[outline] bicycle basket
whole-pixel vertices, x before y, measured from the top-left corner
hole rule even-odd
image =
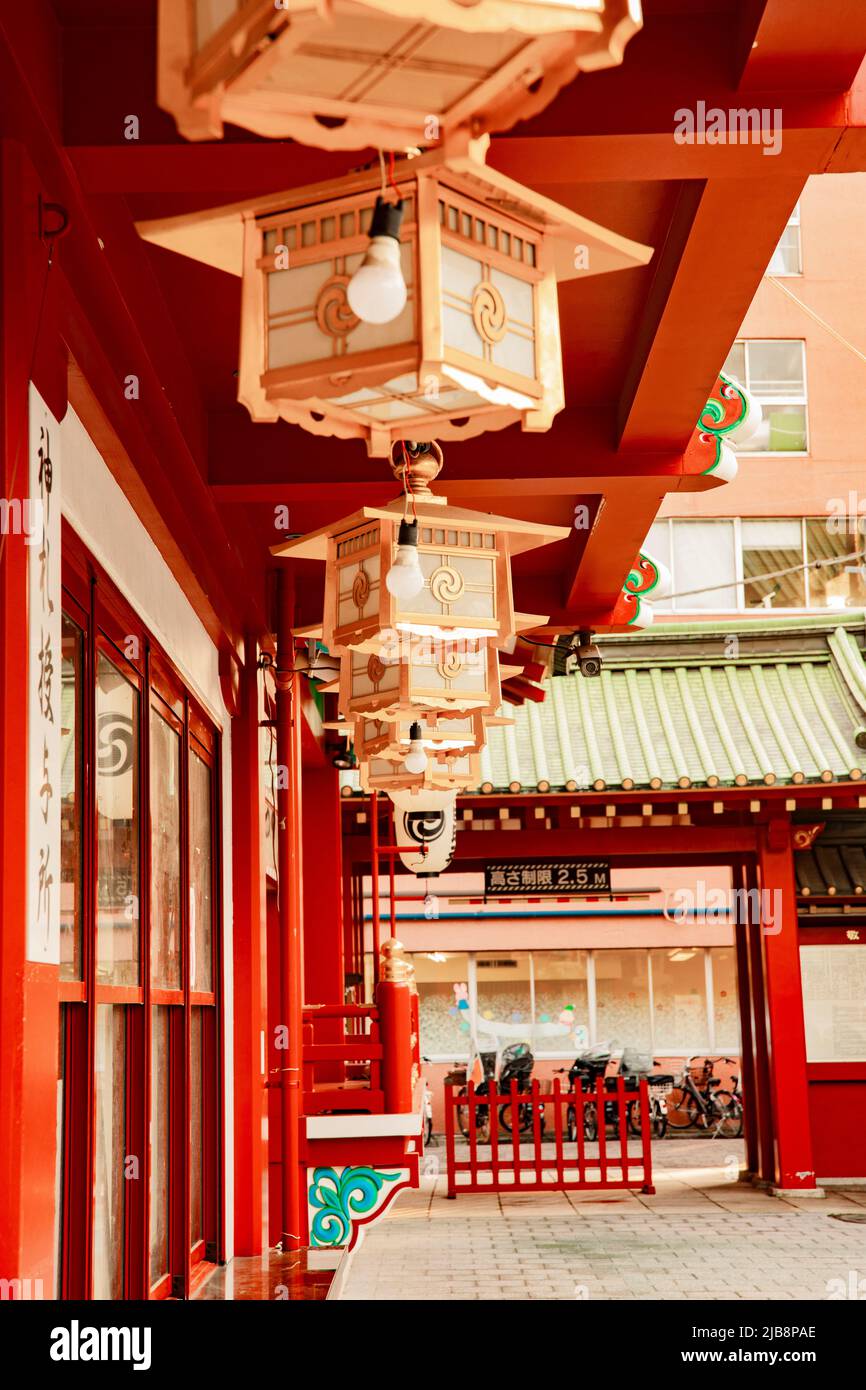
[[[697,1087],[706,1087],[712,1076],[712,1068],[704,1062],[689,1066],[688,1071],[689,1078],[694,1082]]]
[[[650,1072],[653,1066],[653,1059],[651,1055],[634,1049],[624,1049],[619,1069],[621,1075],[644,1075]]]

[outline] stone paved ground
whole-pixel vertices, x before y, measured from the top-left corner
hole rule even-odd
[[[866,1212],[866,1190],[834,1192],[825,1198],[779,1199],[736,1180],[742,1142],[698,1140],[654,1144],[656,1196],[618,1192],[467,1195],[447,1201],[443,1176],[427,1176],[420,1191],[402,1194],[388,1215],[371,1228],[354,1257],[341,1297],[351,1300],[571,1300],[575,1299],[754,1300],[826,1299],[833,1289],[856,1289],[866,1299],[866,1226],[831,1219],[831,1212]]]

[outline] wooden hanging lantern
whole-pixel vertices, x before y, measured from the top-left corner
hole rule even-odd
[[[305,537],[274,545],[271,552],[284,558],[325,560],[327,568],[322,639],[333,656],[354,649],[379,654],[385,659],[409,654],[412,648],[423,648],[425,638],[438,642],[491,637],[500,647],[545,620],[543,615],[514,614],[510,562],[513,556],[569,536],[568,528],[529,522],[448,506],[445,497],[431,493],[428,484],[441,468],[442,453],[434,443],[429,451],[399,450],[406,461],[393,467],[405,481],[409,495],[383,507],[368,506]],[[417,566],[419,590],[406,598],[391,592],[392,570],[401,563],[401,535],[409,496],[412,503],[412,560]]]
[[[593,70],[621,63],[625,44],[642,25],[640,0],[275,0],[160,0],[158,24],[158,102],[173,115],[182,134],[190,140],[220,138],[226,121],[263,135],[330,149],[397,148],[427,145],[463,128],[476,134],[505,128],[540,111],[582,69]]]
[[[424,748],[432,755],[457,753],[464,754],[479,753],[486,743],[486,729],[491,724],[512,724],[513,720],[496,717],[489,718],[478,712],[451,713],[438,711],[419,711],[391,720],[371,718],[357,718],[354,723],[353,745],[357,759],[363,763],[374,758],[403,759],[409,753],[413,735],[413,725],[419,723]]]
[[[416,774],[408,772],[400,759],[373,758],[359,763],[360,788],[365,792],[422,791],[460,791],[478,787],[481,782],[480,762],[477,754],[430,756],[425,773]]]
[[[652,251],[566,209],[484,165],[486,137],[446,163],[440,151],[399,162],[392,188],[383,199],[379,166],[324,183],[221,208],[137,224],[143,238],[243,278],[238,396],[256,422],[286,419],[315,434],[364,439],[372,456],[388,456],[396,440],[463,439],[519,421],[524,430],[547,430],[564,401],[556,282],[646,264]],[[370,320],[382,312],[393,315],[385,322]]]
[[[426,651],[419,649],[386,662],[375,652],[349,650],[341,657],[340,711],[348,719],[374,716],[381,720],[414,715],[425,710],[449,713],[477,712],[495,715],[501,703],[499,663],[496,650],[483,639],[471,639],[451,645],[431,644]]]

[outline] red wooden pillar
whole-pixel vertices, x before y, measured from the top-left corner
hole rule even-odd
[[[302,718],[300,678],[294,667],[294,642],[292,628],[294,609],[294,590],[291,578],[284,569],[279,575],[277,626],[277,758],[281,774],[278,784],[277,828],[279,863],[279,918],[281,949],[281,1009],[286,1045],[281,1051],[282,1099],[282,1234],[283,1250],[300,1249],[303,1242],[301,1198],[300,1133],[302,1110],[302,1043],[303,965],[302,944],[303,900],[301,809],[301,736]]]
[[[41,1281],[42,1297],[53,1297],[55,1253],[55,1176],[59,1019],[58,966],[28,961],[26,945],[27,853],[27,546],[21,533],[0,536],[0,915],[0,1271],[0,1278]],[[38,198],[41,188],[25,155],[17,144],[4,140],[0,144],[0,496],[23,503],[28,494],[28,378],[31,374],[44,399],[59,418],[65,411],[65,362],[52,320],[57,261],[48,272],[48,248],[38,238]]]
[[[778,816],[769,821],[759,839],[758,867],[762,900],[761,940],[766,996],[775,1166],[774,1186],[780,1190],[819,1191],[816,1187],[808,1099],[805,1035],[799,953],[794,871],[789,818]]]
[[[234,1152],[235,1156],[234,1229],[236,1255],[256,1255],[266,1249],[267,1178],[268,1174],[266,1064],[267,947],[266,884],[262,839],[263,796],[259,720],[260,711],[256,640],[248,636],[245,646],[247,661],[240,678],[239,712],[232,725],[233,948],[234,1038]]]
[[[747,1173],[753,1176],[759,1174],[759,1145],[756,1066],[749,959],[748,921],[743,914],[737,912],[735,922],[735,944],[737,971],[737,983],[741,1039],[741,1069]],[[738,864],[733,869],[734,887],[740,889],[745,886],[744,865]]]
[[[343,872],[342,866],[341,812],[338,771],[332,766],[305,768],[303,776],[304,927],[304,1003],[309,1004],[342,1004],[344,1000]],[[327,1019],[316,1024],[316,1041],[341,1043],[343,1037],[343,1020]],[[320,1080],[342,1080],[343,1064],[336,1062],[319,1066],[317,1074]]]

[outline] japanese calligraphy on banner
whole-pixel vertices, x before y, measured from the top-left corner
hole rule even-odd
[[[517,860],[489,863],[485,868],[485,897],[554,895],[561,896],[611,893],[609,861],[566,860],[541,862]]]
[[[60,940],[61,842],[61,599],[59,463],[59,425],[32,384],[29,389],[29,496],[33,526],[28,541],[28,692],[27,959],[42,963],[59,964]]]

